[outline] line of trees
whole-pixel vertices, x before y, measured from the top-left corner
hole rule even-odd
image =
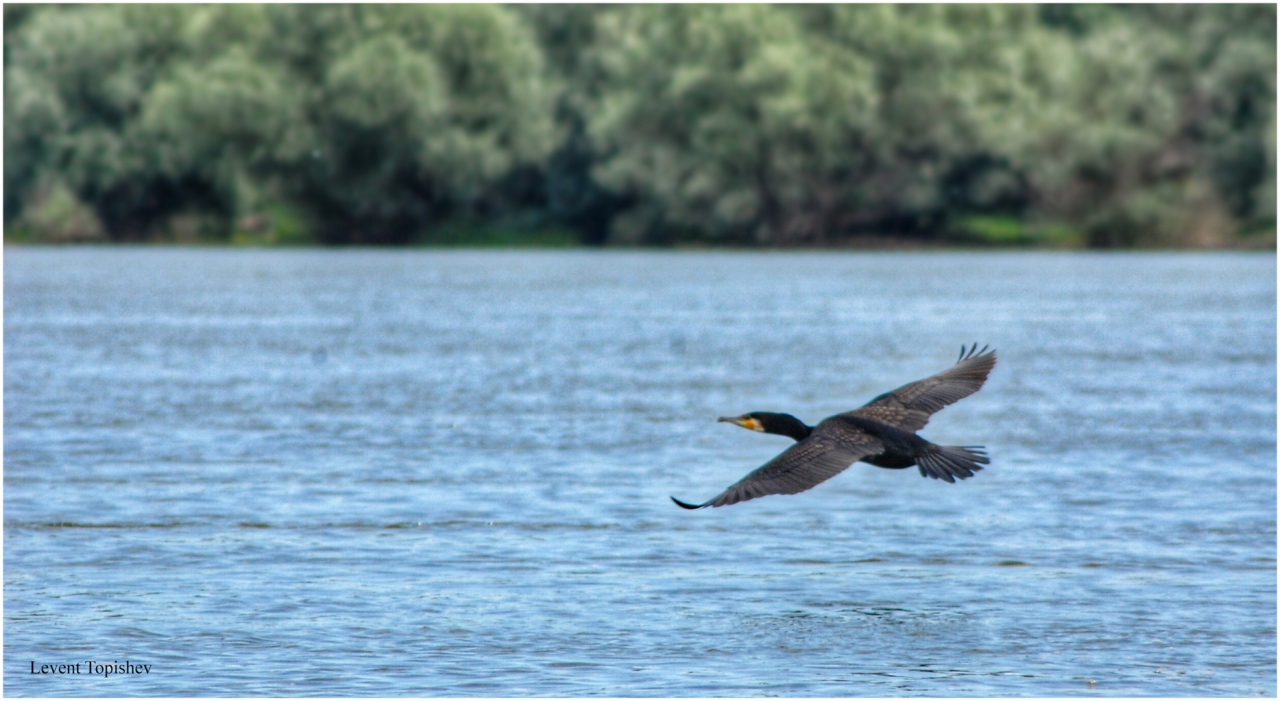
[[[485,5],[5,5],[5,228],[10,238],[391,244],[496,240],[496,230],[588,244],[836,245],[863,238],[1112,246],[1229,245],[1252,239],[1275,244],[1276,14],[1275,5],[830,5],[489,6]]]

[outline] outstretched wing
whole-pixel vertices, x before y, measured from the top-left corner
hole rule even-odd
[[[986,345],[979,351],[975,343],[972,348],[963,347],[956,365],[938,374],[906,385],[877,397],[863,407],[847,414],[875,420],[915,433],[927,425],[930,415],[949,405],[978,391],[983,385],[996,362],[996,350],[988,351]]]
[[[830,436],[814,435],[798,442],[761,467],[755,470],[714,498],[701,504],[690,504],[671,498],[678,505],[687,509],[726,506],[759,497],[777,494],[793,494],[803,492],[840,473],[862,457],[882,452],[884,448],[879,440],[867,435],[837,439]]]

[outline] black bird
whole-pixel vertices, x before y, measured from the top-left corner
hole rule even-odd
[[[790,414],[759,412],[718,419],[757,431],[789,436],[798,442],[712,499],[696,506],[670,497],[678,505],[687,509],[725,506],[768,495],[801,493],[841,472],[858,460],[884,468],[899,469],[917,465],[922,475],[952,482],[970,477],[990,462],[982,446],[938,446],[915,434],[925,426],[933,413],[980,390],[996,362],[995,350],[963,347],[955,367],[879,396],[861,408],[827,418],[812,428]]]

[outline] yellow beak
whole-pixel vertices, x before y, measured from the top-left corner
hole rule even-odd
[[[738,417],[722,417],[717,420],[720,422],[726,422],[734,424],[750,430],[761,432],[764,430],[762,424],[756,419],[744,416]]]

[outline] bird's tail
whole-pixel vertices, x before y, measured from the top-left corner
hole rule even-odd
[[[954,483],[956,478],[963,479],[971,477],[985,465],[991,463],[983,446],[943,446],[931,445],[924,454],[916,459],[921,475]]]

